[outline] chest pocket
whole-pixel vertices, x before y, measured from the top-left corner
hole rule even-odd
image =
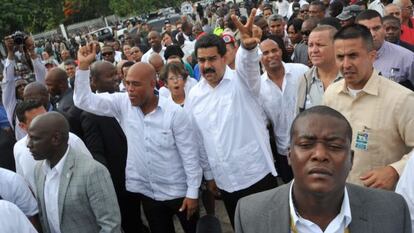
[[[170,148],[174,146],[175,142],[175,140],[173,132],[172,119],[173,119],[172,114],[174,113],[168,112],[164,112],[163,121],[159,128],[158,127],[154,129],[151,133],[151,140],[157,145],[166,148]]]

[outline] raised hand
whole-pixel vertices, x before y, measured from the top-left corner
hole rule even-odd
[[[86,45],[79,48],[78,53],[79,69],[82,70],[88,70],[90,65],[95,61],[96,57],[96,44],[92,43],[90,43]]]
[[[260,42],[262,34],[262,30],[258,27],[253,24],[255,15],[256,15],[256,9],[253,9],[245,25],[242,24],[239,20],[236,15],[232,15],[231,17],[233,22],[236,26],[238,29],[240,33],[240,37],[242,45],[244,48],[249,50],[255,48]]]

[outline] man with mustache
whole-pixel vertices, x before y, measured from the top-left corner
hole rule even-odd
[[[260,86],[260,73],[258,47],[261,36],[261,29],[253,25],[256,10],[254,8],[245,26],[232,14],[233,21],[239,30],[241,37],[241,44],[236,55],[236,70],[231,70],[226,64],[226,46],[223,39],[215,35],[205,35],[198,39],[195,46],[195,52],[203,79],[191,90],[186,103],[184,107],[191,116],[197,127],[202,156],[200,161],[204,171],[204,176],[208,183],[209,189],[217,196],[219,189],[232,225],[233,223],[235,208],[239,199],[250,194],[269,189],[277,186],[276,177],[277,173],[274,167],[265,120],[264,111],[259,104]]]
[[[406,202],[401,196],[392,192],[365,188],[346,183],[346,178],[351,170],[353,163],[353,153],[351,149],[352,137],[352,130],[351,126],[344,116],[331,108],[324,106],[317,106],[306,110],[297,116],[292,125],[290,133],[291,141],[289,152],[289,161],[294,174],[294,180],[290,183],[268,191],[249,196],[240,200],[236,212],[236,233],[318,233],[322,232],[339,233],[345,232],[360,233],[394,232],[403,233],[411,233],[411,227],[410,216]]]
[[[354,132],[352,146],[355,152],[354,163],[348,178],[348,182],[369,187],[393,190],[403,170],[413,148],[414,142],[414,93],[401,85],[382,76],[374,69],[374,62],[377,57],[377,52],[370,31],[364,26],[356,24],[341,29],[334,37],[334,45],[336,57],[336,63],[344,79],[330,85],[324,94],[323,103],[342,113],[349,121]]]

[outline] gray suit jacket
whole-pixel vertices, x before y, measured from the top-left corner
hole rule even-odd
[[[69,149],[60,179],[58,198],[58,207],[61,233],[110,233],[121,232],[121,221],[120,212],[111,178],[109,173],[105,167],[85,154],[81,154],[70,148]],[[49,233],[50,231],[46,214],[44,194],[45,176],[42,166],[46,161],[41,161],[36,166],[35,171],[35,175],[37,191],[37,197],[39,205],[39,215],[44,233]]]
[[[352,220],[349,226],[350,233],[411,233],[411,227],[410,216],[407,205],[403,198],[399,195],[395,193],[387,191],[365,188],[349,184],[347,184],[347,189],[349,197],[352,217]],[[240,200],[237,207],[235,217],[235,227],[236,233],[290,233],[289,191],[291,183],[289,183],[274,189],[248,196]]]

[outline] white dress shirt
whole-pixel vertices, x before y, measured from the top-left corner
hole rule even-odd
[[[17,103],[16,94],[16,79],[21,77],[15,77],[15,64],[16,66],[15,60],[6,59],[5,68],[4,66],[3,75],[4,79],[3,79],[1,84],[3,105],[6,111],[7,115],[10,125],[14,128],[16,140],[19,140],[25,136],[26,132],[18,126],[19,121],[16,116],[13,123],[13,117],[15,109]],[[39,57],[34,60],[32,59],[33,69],[35,76],[36,82],[45,83],[46,69]]]
[[[198,198],[198,189],[201,182],[202,172],[199,162],[199,157],[197,143],[194,143],[194,131],[192,123],[186,113],[181,107],[165,97],[159,96],[158,105],[154,111],[145,115],[139,107],[132,106],[127,93],[118,93],[110,94],[106,93],[98,94],[92,93],[89,84],[89,71],[78,70],[76,74],[74,99],[75,105],[79,108],[97,115],[117,118],[127,138],[128,149],[126,171],[126,189],[131,192],[138,193],[159,201],[170,200],[183,197]]]
[[[198,83],[197,80],[189,76],[188,76],[185,84],[184,89],[185,96],[188,96],[192,88]],[[171,97],[171,93],[169,89],[168,88],[163,86],[159,90],[159,95],[164,97],[169,98]]]
[[[201,164],[204,170],[204,176],[208,181],[214,178],[218,187],[228,192],[232,192],[247,188],[259,181],[269,173],[277,175],[273,162],[273,158],[270,147],[265,114],[259,103],[260,81],[259,57],[257,48],[250,51],[240,47],[236,55],[236,64],[239,68],[234,71],[227,67],[223,78],[217,86],[213,89],[204,78],[191,90],[184,107],[191,115],[199,131],[201,150]],[[208,157],[208,163],[204,158]]]
[[[414,233],[414,156],[410,156],[410,157],[398,182],[395,192],[401,194],[404,198],[406,201],[409,208],[410,213],[411,217],[411,221],[413,228],[412,232]]]
[[[151,48],[142,56],[141,61],[141,62],[148,63],[149,63],[149,59],[150,57],[153,53],[157,53],[158,52],[156,52]],[[165,54],[166,47],[162,46],[161,50],[158,54],[161,56],[165,64],[164,52]]]
[[[298,233],[344,233],[346,228],[348,227],[352,220],[351,210],[350,206],[348,193],[346,187],[345,187],[343,200],[339,214],[332,220],[323,232],[318,225],[306,219],[301,217],[297,212],[294,206],[292,197],[293,181],[290,188],[289,198],[290,216],[292,218],[294,226]]]
[[[64,155],[56,165],[52,168],[50,167],[50,163],[46,160],[42,167],[45,175],[44,192],[45,207],[46,211],[46,215],[51,233],[60,233],[60,226],[58,204],[58,196],[59,192],[60,178],[67,156],[69,149],[69,145]]]
[[[0,200],[0,228],[2,233],[37,233],[36,229],[33,226],[29,220],[22,212],[17,206],[10,202],[5,200]]]
[[[16,173],[22,176],[26,181],[36,195],[36,190],[34,170],[35,170],[36,160],[34,160],[33,156],[30,151],[27,147],[27,135],[25,137],[16,142],[13,149],[15,161],[16,169]],[[86,154],[92,157],[91,153],[89,151],[84,143],[79,137],[72,133],[69,133],[69,138],[68,143],[72,149],[79,152],[79,153]]]
[[[263,106],[266,114],[273,126],[274,134],[276,138],[276,142],[277,150],[280,155],[287,155],[290,141],[290,127],[296,115],[296,107],[297,91],[300,80],[309,68],[303,64],[289,63],[282,63],[285,70],[285,74],[282,85],[282,89],[279,88],[273,81],[269,79],[268,74],[264,73],[261,78],[260,97],[260,102]]]
[[[21,211],[28,217],[32,217],[38,213],[38,209],[37,202],[34,196],[30,190],[28,185],[23,178],[19,175],[13,172],[3,168],[0,168],[0,195],[2,199],[9,201],[13,203],[18,206]]]

